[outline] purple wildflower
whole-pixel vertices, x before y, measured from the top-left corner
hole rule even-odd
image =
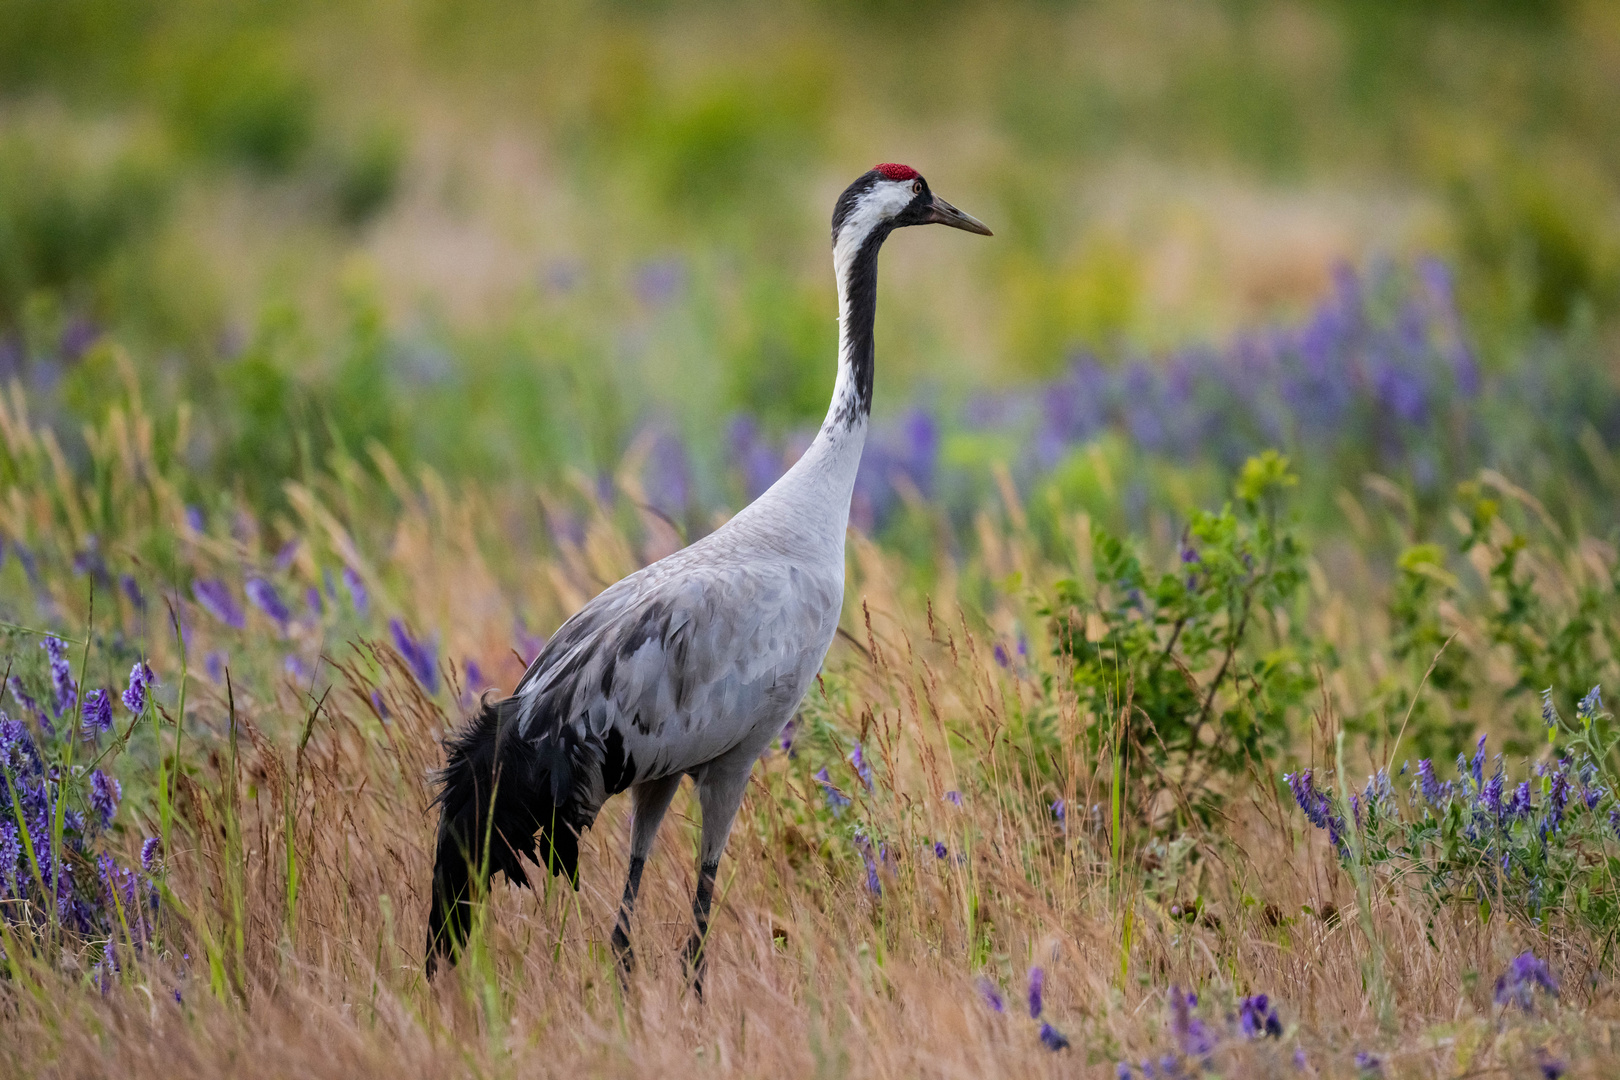
[[[986,1006],[996,1013],[1000,1014],[1005,1012],[1005,1001],[1000,991],[989,978],[980,975],[976,985],[979,993]]]
[[[864,863],[866,874],[866,884],[869,891],[875,896],[882,896],[882,889],[878,869],[877,860],[874,856],[872,844],[869,838],[858,832],[854,836],[855,843]]]
[[[1332,801],[1329,795],[1315,787],[1311,769],[1307,769],[1297,774],[1285,774],[1284,779],[1290,788],[1296,801],[1312,824],[1328,831],[1331,844],[1342,853],[1346,850],[1343,837],[1345,823],[1342,817],[1334,811]]]
[[[143,660],[134,664],[130,673],[128,686],[122,695],[122,701],[128,711],[136,715],[143,713],[146,705],[149,687],[156,682],[156,678],[148,664]]]
[[[26,726],[20,721],[7,718],[0,711],[0,763],[14,775],[37,771],[40,766],[38,751]]]
[[[1432,806],[1438,806],[1444,794],[1444,787],[1436,780],[1431,759],[1423,759],[1418,762],[1417,772],[1424,801]]]
[[[1559,987],[1547,964],[1529,951],[1525,951],[1513,960],[1506,971],[1495,981],[1494,1000],[1497,1005],[1502,1007],[1516,1005],[1526,1012],[1532,1009],[1535,989],[1539,988],[1552,996],[1558,996]]]
[[[1542,692],[1542,717],[1544,725],[1550,729],[1556,726],[1558,722],[1558,715],[1552,699],[1553,689],[1549,687]]]
[[[1283,1028],[1275,1006],[1271,1004],[1265,993],[1243,998],[1240,1003],[1239,1016],[1240,1029],[1245,1037],[1249,1039],[1268,1037],[1280,1039],[1283,1033]]]
[[[97,768],[90,775],[89,805],[99,818],[101,827],[105,828],[110,825],[116,813],[122,792],[119,781]]]
[[[1070,1048],[1069,1040],[1049,1023],[1043,1021],[1039,1030],[1039,1037],[1043,1045],[1048,1049],[1055,1052]]]
[[[324,605],[319,589],[314,586],[307,586],[305,593],[305,601],[312,617],[319,620],[324,614]]]
[[[369,698],[380,719],[386,720],[391,718],[391,713],[378,690],[374,689],[370,693]]]
[[[861,781],[868,791],[872,790],[873,785],[871,764],[866,761],[862,745],[857,743],[851,753],[849,759]]]
[[[1495,819],[1500,819],[1503,809],[1501,801],[1505,782],[1505,776],[1502,766],[1499,761],[1497,769],[1481,789],[1479,797],[1480,807]]]
[[[1600,685],[1595,685],[1590,690],[1579,702],[1577,708],[1577,717],[1584,721],[1589,721],[1603,710]]]
[[[245,615],[226,584],[218,579],[200,579],[193,582],[193,595],[199,605],[217,620],[229,627],[240,630],[245,627]]]
[[[10,820],[0,820],[0,896],[8,895],[9,885],[16,875],[23,856],[23,848],[20,835],[15,825]]]
[[[1059,823],[1066,823],[1066,803],[1064,799],[1060,798],[1050,804],[1050,809],[1054,817]]]
[[[547,641],[546,635],[533,635],[528,632],[524,620],[519,617],[514,624],[515,649],[524,660],[525,664],[531,663],[543,649]]]
[[[363,618],[369,613],[369,597],[364,583],[357,572],[349,566],[345,566],[342,572],[342,580],[350,595],[352,604],[357,614]]]
[[[283,544],[274,558],[275,569],[279,572],[284,572],[292,565],[300,545],[300,540],[294,537]]]
[[[78,701],[78,687],[72,676],[65,642],[53,635],[48,635],[42,645],[48,654],[50,674],[54,696],[53,713],[58,718],[70,712]]]
[[[283,671],[294,679],[301,682],[306,682],[313,676],[313,670],[309,664],[296,653],[290,653],[284,658]]]
[[[1527,780],[1519,783],[1507,805],[1506,816],[1510,819],[1527,817],[1531,811],[1531,783]]]
[[[146,600],[133,575],[125,574],[120,576],[120,585],[131,606],[138,612],[144,612],[146,608]]]
[[[413,675],[430,695],[438,691],[438,674],[435,647],[427,641],[413,638],[402,621],[395,618],[390,620],[389,625],[396,647],[407,663]]]
[[[796,751],[794,747],[794,738],[796,730],[796,720],[790,718],[784,726],[780,735],[780,746],[783,753],[790,759],[796,758]]]
[[[268,580],[256,576],[248,578],[244,588],[247,597],[250,602],[284,629],[291,618],[291,613],[275,588]]]
[[[54,728],[46,714],[35,698],[28,694],[20,678],[14,675],[9,679],[9,688],[18,705],[36,719],[46,737],[54,736]]]
[[[852,800],[839,791],[830,779],[827,767],[824,767],[812,776],[823,789],[828,807],[833,813],[835,817],[841,814],[842,810],[850,805]]]
[[[1184,993],[1176,986],[1172,986],[1169,993],[1170,1016],[1170,1029],[1178,1050],[1184,1056],[1194,1058],[1205,1058],[1214,1051],[1217,1040],[1215,1036],[1201,1020],[1191,1014],[1197,1003],[1197,995],[1191,991]]]
[[[228,656],[222,651],[215,650],[210,652],[206,655],[204,664],[205,670],[210,680],[217,684],[224,684],[228,669]]]
[[[1377,1076],[1382,1076],[1382,1060],[1376,1055],[1366,1051],[1357,1051],[1354,1055],[1354,1063],[1358,1070],[1365,1074]]]
[[[1483,733],[1478,740],[1476,750],[1471,762],[1471,772],[1476,792],[1483,785],[1483,770],[1486,757],[1485,751],[1486,737]]]
[[[1311,770],[1307,769],[1297,774],[1285,774],[1284,779],[1301,809],[1312,824],[1319,828],[1327,828],[1329,805],[1327,798],[1316,790]]]
[[[160,837],[147,837],[142,843],[140,858],[143,871],[149,874],[153,873],[161,858],[161,844]]]
[[[92,535],[89,539],[86,547],[74,555],[72,562],[73,572],[77,575],[90,575],[103,582],[110,581],[104,559],[99,550],[99,539]]]
[[[113,728],[111,697],[106,689],[96,689],[85,695],[82,710],[82,731],[88,738],[93,739]]]
[[[1557,831],[1561,826],[1567,805],[1569,794],[1569,780],[1566,771],[1561,767],[1554,770],[1551,778],[1547,803],[1548,825],[1551,831]]]
[[[993,653],[996,663],[1003,668],[1008,668],[1010,665],[1010,661],[1007,651],[1002,643],[998,642],[994,646]]]
[[[933,845],[933,850],[936,858],[942,860],[946,858],[948,854],[948,850],[945,844],[941,841],[936,840]]]
[[[948,790],[944,795],[944,800],[959,808],[963,805],[963,799],[961,793],[955,790]]]
[[[1028,984],[1027,997],[1030,1016],[1034,1019],[1039,1019],[1043,1011],[1044,971],[1040,966],[1032,966],[1028,972]]]

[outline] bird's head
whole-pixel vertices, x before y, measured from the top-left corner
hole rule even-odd
[[[873,238],[879,242],[895,228],[913,225],[940,224],[987,236],[992,234],[990,229],[977,219],[959,210],[933,193],[925,179],[909,166],[891,163],[878,165],[852,183],[837,200],[832,221],[832,238],[835,251],[856,252]]]

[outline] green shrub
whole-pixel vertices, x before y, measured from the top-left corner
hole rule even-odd
[[[1299,707],[1314,683],[1312,664],[1319,649],[1306,638],[1293,608],[1304,579],[1302,547],[1292,528],[1281,517],[1284,493],[1297,482],[1283,457],[1270,451],[1246,463],[1236,487],[1236,506],[1192,515],[1175,568],[1154,572],[1122,541],[1100,530],[1094,537],[1095,591],[1089,593],[1074,579],[1058,583],[1055,601],[1043,612],[1052,618],[1057,654],[1071,669],[1085,707],[1098,719],[1091,729],[1096,742],[1111,738],[1112,718],[1122,714],[1126,753],[1144,758],[1199,811],[1221,799],[1221,780],[1239,774],[1279,745],[1287,734],[1289,713]]]
[[[1447,566],[1446,548],[1436,542],[1414,545],[1401,554],[1388,608],[1391,633],[1390,652],[1397,665],[1366,712],[1348,723],[1350,730],[1373,734],[1387,743],[1396,738],[1423,757],[1451,752],[1477,727],[1469,709],[1549,692],[1560,709],[1574,708],[1575,698],[1562,688],[1593,685],[1617,677],[1614,657],[1620,654],[1620,565],[1607,547],[1587,536],[1570,541],[1528,495],[1492,477],[1493,488],[1475,480],[1460,485],[1454,517],[1459,533],[1456,570]],[[1533,750],[1536,732],[1521,724],[1508,733],[1507,749],[1518,754]],[[1486,492],[1507,491],[1508,503]],[[1512,682],[1491,675],[1506,669]]]
[[[73,304],[92,300],[99,277],[122,249],[153,226],[163,208],[168,183],[154,160],[131,148],[100,162],[75,152],[70,142],[29,132],[17,132],[0,137],[0,328],[18,326],[30,295],[45,294]]]
[[[333,196],[339,221],[348,226],[363,226],[386,208],[396,194],[405,158],[406,144],[403,134],[396,128],[383,125],[374,125],[363,132],[341,156]]]
[[[216,46],[192,64],[180,80],[170,108],[170,122],[183,144],[197,153],[268,176],[286,173],[298,163],[312,142],[315,129],[316,100],[314,90],[270,43],[248,35]]]

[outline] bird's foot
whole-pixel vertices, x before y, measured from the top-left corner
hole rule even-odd
[[[629,987],[629,977],[635,967],[635,956],[628,935],[622,926],[616,926],[611,938],[611,944],[615,957],[617,974],[622,988],[627,991]]]
[[[688,982],[699,1001],[703,1001],[703,980],[705,961],[703,935],[694,933],[689,940],[683,955],[683,971]]]

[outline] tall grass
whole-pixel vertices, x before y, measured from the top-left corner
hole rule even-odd
[[[581,888],[493,889],[468,959],[433,985],[421,974],[433,825],[428,782],[439,744],[484,682],[510,688],[521,666],[517,621],[543,628],[669,542],[667,522],[591,485],[584,531],[535,546],[523,499],[403,473],[379,452],[369,468],[349,459],[287,493],[296,515],[262,522],[246,507],[198,522],[178,496],[181,419],[119,409],[87,440],[98,450],[90,481],[53,466],[52,438],[26,421],[24,397],[14,392],[6,410],[7,533],[32,538],[35,583],[13,557],[3,578],[40,628],[79,628],[88,644],[81,685],[112,683],[128,654],[146,655],[160,679],[152,708],[109,764],[125,782],[125,811],[107,843],[130,862],[143,835],[165,835],[155,932],[149,941],[67,934],[48,949],[37,918],[10,911],[4,1000],[8,1074],[590,1074],[1113,1075],[1116,1061],[1206,1060],[1227,1075],[1294,1075],[1296,1049],[1319,1076],[1357,1076],[1356,1053],[1378,1055],[1388,1076],[1533,1069],[1549,1053],[1600,1076],[1613,1067],[1605,1007],[1614,962],[1601,941],[1574,924],[1486,921],[1474,905],[1431,905],[1415,892],[1377,887],[1286,806],[1273,763],[1258,762],[1215,818],[1158,813],[1176,783],[1127,746],[1130,684],[1098,715],[1048,647],[1035,598],[1087,566],[1049,562],[1013,499],[982,516],[983,566],[940,561],[927,596],[916,593],[898,556],[855,535],[844,633],[794,727],[790,752],[776,747],[758,767],[722,868],[704,1000],[684,987],[679,960],[695,875],[697,808],[681,799],[649,867],[634,929],[641,966],[621,992],[607,944],[625,859],[626,807],[612,802],[586,838]],[[1383,646],[1334,626],[1336,584],[1321,583],[1323,611],[1309,626],[1346,655],[1296,753],[1341,776],[1349,766],[1339,695]],[[264,572],[284,593],[313,586],[320,602],[283,622],[251,606],[239,631],[205,612],[186,582]],[[1558,1005],[1526,1015],[1493,1004],[1492,980],[1526,949],[1550,960],[1564,987]],[[1264,992],[1281,1008],[1282,1039],[1245,1038],[1236,1021],[1241,996]],[[1043,1019],[1072,1044],[1054,1053],[1020,1005],[1027,968],[1045,970]],[[963,587],[979,576],[1016,584],[969,603]],[[1192,1017],[1165,1005],[1172,985],[1201,995]],[[104,565],[72,570],[93,527]],[[98,584],[129,569],[142,596]],[[987,1004],[986,982],[1012,1002],[1000,1013]],[[12,663],[38,663],[15,639]],[[327,583],[343,567],[360,588]],[[411,628],[385,639],[387,618]]]

